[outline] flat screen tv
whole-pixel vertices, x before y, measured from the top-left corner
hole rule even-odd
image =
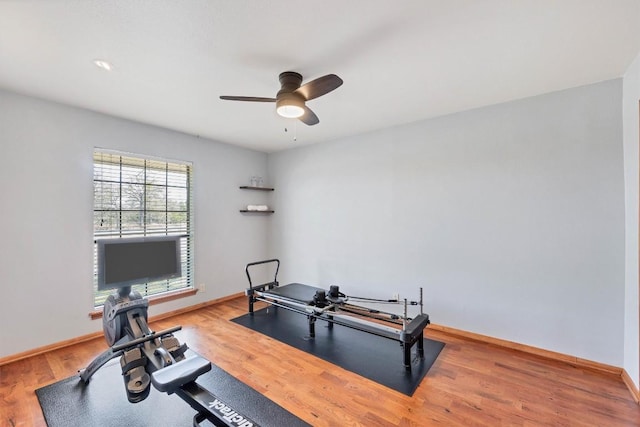
[[[97,240],[97,282],[98,290],[105,290],[125,287],[160,280],[181,277],[181,259],[180,242],[181,236],[155,236],[153,237],[144,237],[109,239],[103,239]]]

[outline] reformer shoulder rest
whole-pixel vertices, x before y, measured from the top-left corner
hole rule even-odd
[[[156,371],[151,374],[151,381],[155,388],[161,392],[165,392],[170,394],[183,385],[196,380],[202,374],[211,370],[211,364],[208,360],[198,356],[192,356]]]

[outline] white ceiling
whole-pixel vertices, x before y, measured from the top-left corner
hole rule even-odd
[[[260,0],[0,0],[0,88],[22,93],[249,148],[269,152],[332,139],[501,102],[620,77],[640,50],[640,0],[324,0],[320,1]],[[278,73],[288,70],[300,72],[306,82],[331,72],[342,77],[344,86],[307,104],[320,118],[320,124],[309,127],[295,120],[277,117],[274,104],[222,101],[219,95],[236,95],[274,97],[279,88]],[[92,62],[101,58],[114,64],[111,72],[99,69]]]

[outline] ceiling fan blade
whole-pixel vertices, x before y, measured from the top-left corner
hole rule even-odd
[[[305,84],[295,91],[302,94],[307,101],[326,94],[334,90],[343,84],[343,80],[335,74],[329,74],[314,80]]]
[[[236,96],[220,96],[220,99],[225,100],[241,101],[260,102],[274,102],[277,100],[274,98],[258,97]]]
[[[319,123],[319,120],[316,114],[311,110],[308,107],[304,106],[304,113],[300,118],[299,116],[299,120],[308,125],[311,126]]]

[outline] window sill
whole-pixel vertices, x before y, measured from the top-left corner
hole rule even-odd
[[[149,305],[154,305],[178,299],[192,296],[197,293],[197,289],[193,288],[176,291],[155,296],[148,297]],[[93,320],[98,319],[103,317],[102,309],[98,310],[95,310],[89,313],[89,317]]]

